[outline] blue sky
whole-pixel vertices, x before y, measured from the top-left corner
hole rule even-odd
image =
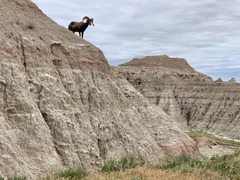
[[[86,1],[78,0],[32,0],[44,13],[59,24],[67,28],[70,21],[79,21],[86,15],[94,19],[95,26],[89,26],[85,32],[84,39],[98,47],[103,51],[110,65],[117,65],[128,61],[136,57],[141,57],[155,55],[167,55],[171,57],[178,57],[185,58],[192,67],[201,72],[210,76],[214,79],[221,77],[223,80],[228,81],[233,77],[240,83],[240,9],[240,0],[203,0],[199,1],[193,0],[182,0],[178,1],[164,0],[123,0],[119,1],[105,0],[90,0]]]

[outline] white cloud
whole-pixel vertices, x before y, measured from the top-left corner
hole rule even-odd
[[[93,0],[86,1],[78,0],[63,0],[59,1],[53,0],[49,1],[45,0],[33,0],[41,9],[47,15],[61,25],[67,27],[69,22],[79,20],[86,15],[94,18],[95,27],[89,27],[85,34],[85,39],[102,49],[110,64],[115,65],[131,60],[132,58],[152,55],[165,54],[176,57],[183,57],[197,70],[209,75],[215,79],[219,77],[223,77],[227,80],[234,76],[240,83],[240,68],[238,64],[240,56],[240,21],[239,0],[204,0],[200,1],[192,0],[171,1],[165,0],[141,0],[137,1],[133,0],[110,1],[110,0],[101,1]]]

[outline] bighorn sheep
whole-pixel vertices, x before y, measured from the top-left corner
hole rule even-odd
[[[83,39],[83,36],[84,32],[88,26],[89,25],[91,26],[92,25],[94,26],[93,22],[93,18],[88,18],[90,17],[87,16],[83,17],[83,18],[81,22],[77,22],[73,21],[69,24],[68,29],[74,33],[77,32],[79,33],[79,38],[81,33],[82,37]],[[82,22],[85,20],[86,20],[86,22]]]

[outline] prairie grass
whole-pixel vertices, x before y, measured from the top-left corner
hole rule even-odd
[[[211,157],[211,159],[202,159],[200,160],[192,159],[188,156],[184,154],[176,157],[168,157],[165,161],[160,164],[156,166],[152,166],[144,164],[137,158],[133,155],[129,155],[125,156],[118,160],[110,160],[106,161],[102,171],[88,174],[80,168],[72,168],[66,169],[54,175],[48,176],[38,180],[162,180],[160,179],[167,180],[215,180],[226,179],[240,180],[240,151],[237,151],[236,153],[228,155]],[[27,178],[23,176],[14,176],[7,178],[4,180],[27,180]]]
[[[199,179],[206,180],[216,180],[220,179],[220,175],[214,172],[209,171],[197,170],[192,173],[184,174],[183,174],[179,172],[169,172],[154,168],[142,166],[138,166],[138,167],[132,169],[128,169],[124,171],[113,172],[109,173],[98,173],[92,174],[86,177],[85,180],[195,180]]]
[[[87,174],[85,171],[80,168],[72,168],[64,170],[59,173],[58,174],[57,176],[61,178],[65,178],[71,180],[71,179],[76,180],[80,180],[84,178]]]
[[[155,167],[162,170],[166,170],[169,172],[179,172],[183,174],[192,173],[193,173],[199,170],[202,171],[208,171],[216,173],[220,175],[221,177],[233,179],[240,179],[240,161],[238,161],[240,157],[240,151],[238,151],[233,154],[221,156],[217,156],[210,158],[212,159],[207,159],[195,160],[190,158],[186,155],[181,155],[177,157],[171,157],[167,158],[165,162],[159,165]]]
[[[85,177],[86,180],[133,180],[155,180],[160,179],[187,180],[204,179],[202,180],[227,179],[240,179],[240,160],[239,162],[240,155],[240,151],[233,154],[221,156],[216,156],[210,159],[195,160],[184,154],[176,157],[169,157],[162,163],[156,166],[149,166],[140,164],[135,166],[128,166],[128,168],[115,168],[116,167],[121,167],[119,164],[120,161],[116,161],[112,160],[108,165],[107,171],[103,171],[98,173],[91,174]],[[113,166],[114,168],[108,168]]]
[[[140,159],[133,155],[127,155],[123,157],[119,160],[112,160],[112,159],[105,161],[104,165],[102,169],[103,172],[108,172],[119,171],[123,171],[127,169],[135,168],[137,166],[141,166],[139,165],[143,164],[140,160]]]
[[[208,180],[218,180],[223,179],[240,180],[240,143],[234,141],[222,139],[209,134],[197,132],[190,132],[188,133],[191,137],[204,136],[212,139],[217,143],[225,146],[230,147],[235,149],[235,153],[227,155],[221,156],[215,156],[209,159],[208,158],[200,159],[191,159],[188,155],[184,154],[176,157],[167,157],[165,161],[156,166],[152,166],[144,164],[140,159],[133,155],[127,155],[117,160],[110,159],[105,161],[102,171],[88,174],[80,168],[72,168],[66,169],[54,175],[49,176],[40,180],[162,180]],[[3,180],[26,180],[27,178],[23,176],[12,176]]]
[[[25,176],[19,176],[15,174],[15,175],[7,177],[8,178],[4,178],[2,179],[13,180],[27,180],[27,177]]]

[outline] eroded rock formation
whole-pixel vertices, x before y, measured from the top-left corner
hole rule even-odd
[[[160,108],[150,103],[135,89],[125,80],[115,77],[111,74],[109,65],[102,52],[94,46],[70,32],[65,28],[58,25],[46,16],[29,0],[0,0],[0,24],[1,28],[0,35],[0,150],[0,173],[6,176],[11,174],[26,175],[32,177],[61,169],[68,166],[79,166],[88,171],[101,168],[105,159],[121,157],[126,154],[135,154],[145,161],[151,163],[157,163],[168,154],[179,154],[183,152],[193,155],[198,154],[194,141],[190,138],[179,128],[177,123]]]
[[[196,71],[188,64],[186,60],[178,58],[170,58],[164,55],[165,56],[157,56],[147,57],[140,59],[134,59],[129,62],[113,68],[116,73],[120,76],[122,75],[125,78],[152,103],[158,105],[167,113],[182,124],[185,129],[192,128],[197,130],[206,131],[228,138],[240,140],[240,84],[233,79],[228,82],[224,82],[220,79],[214,81],[209,77]]]

